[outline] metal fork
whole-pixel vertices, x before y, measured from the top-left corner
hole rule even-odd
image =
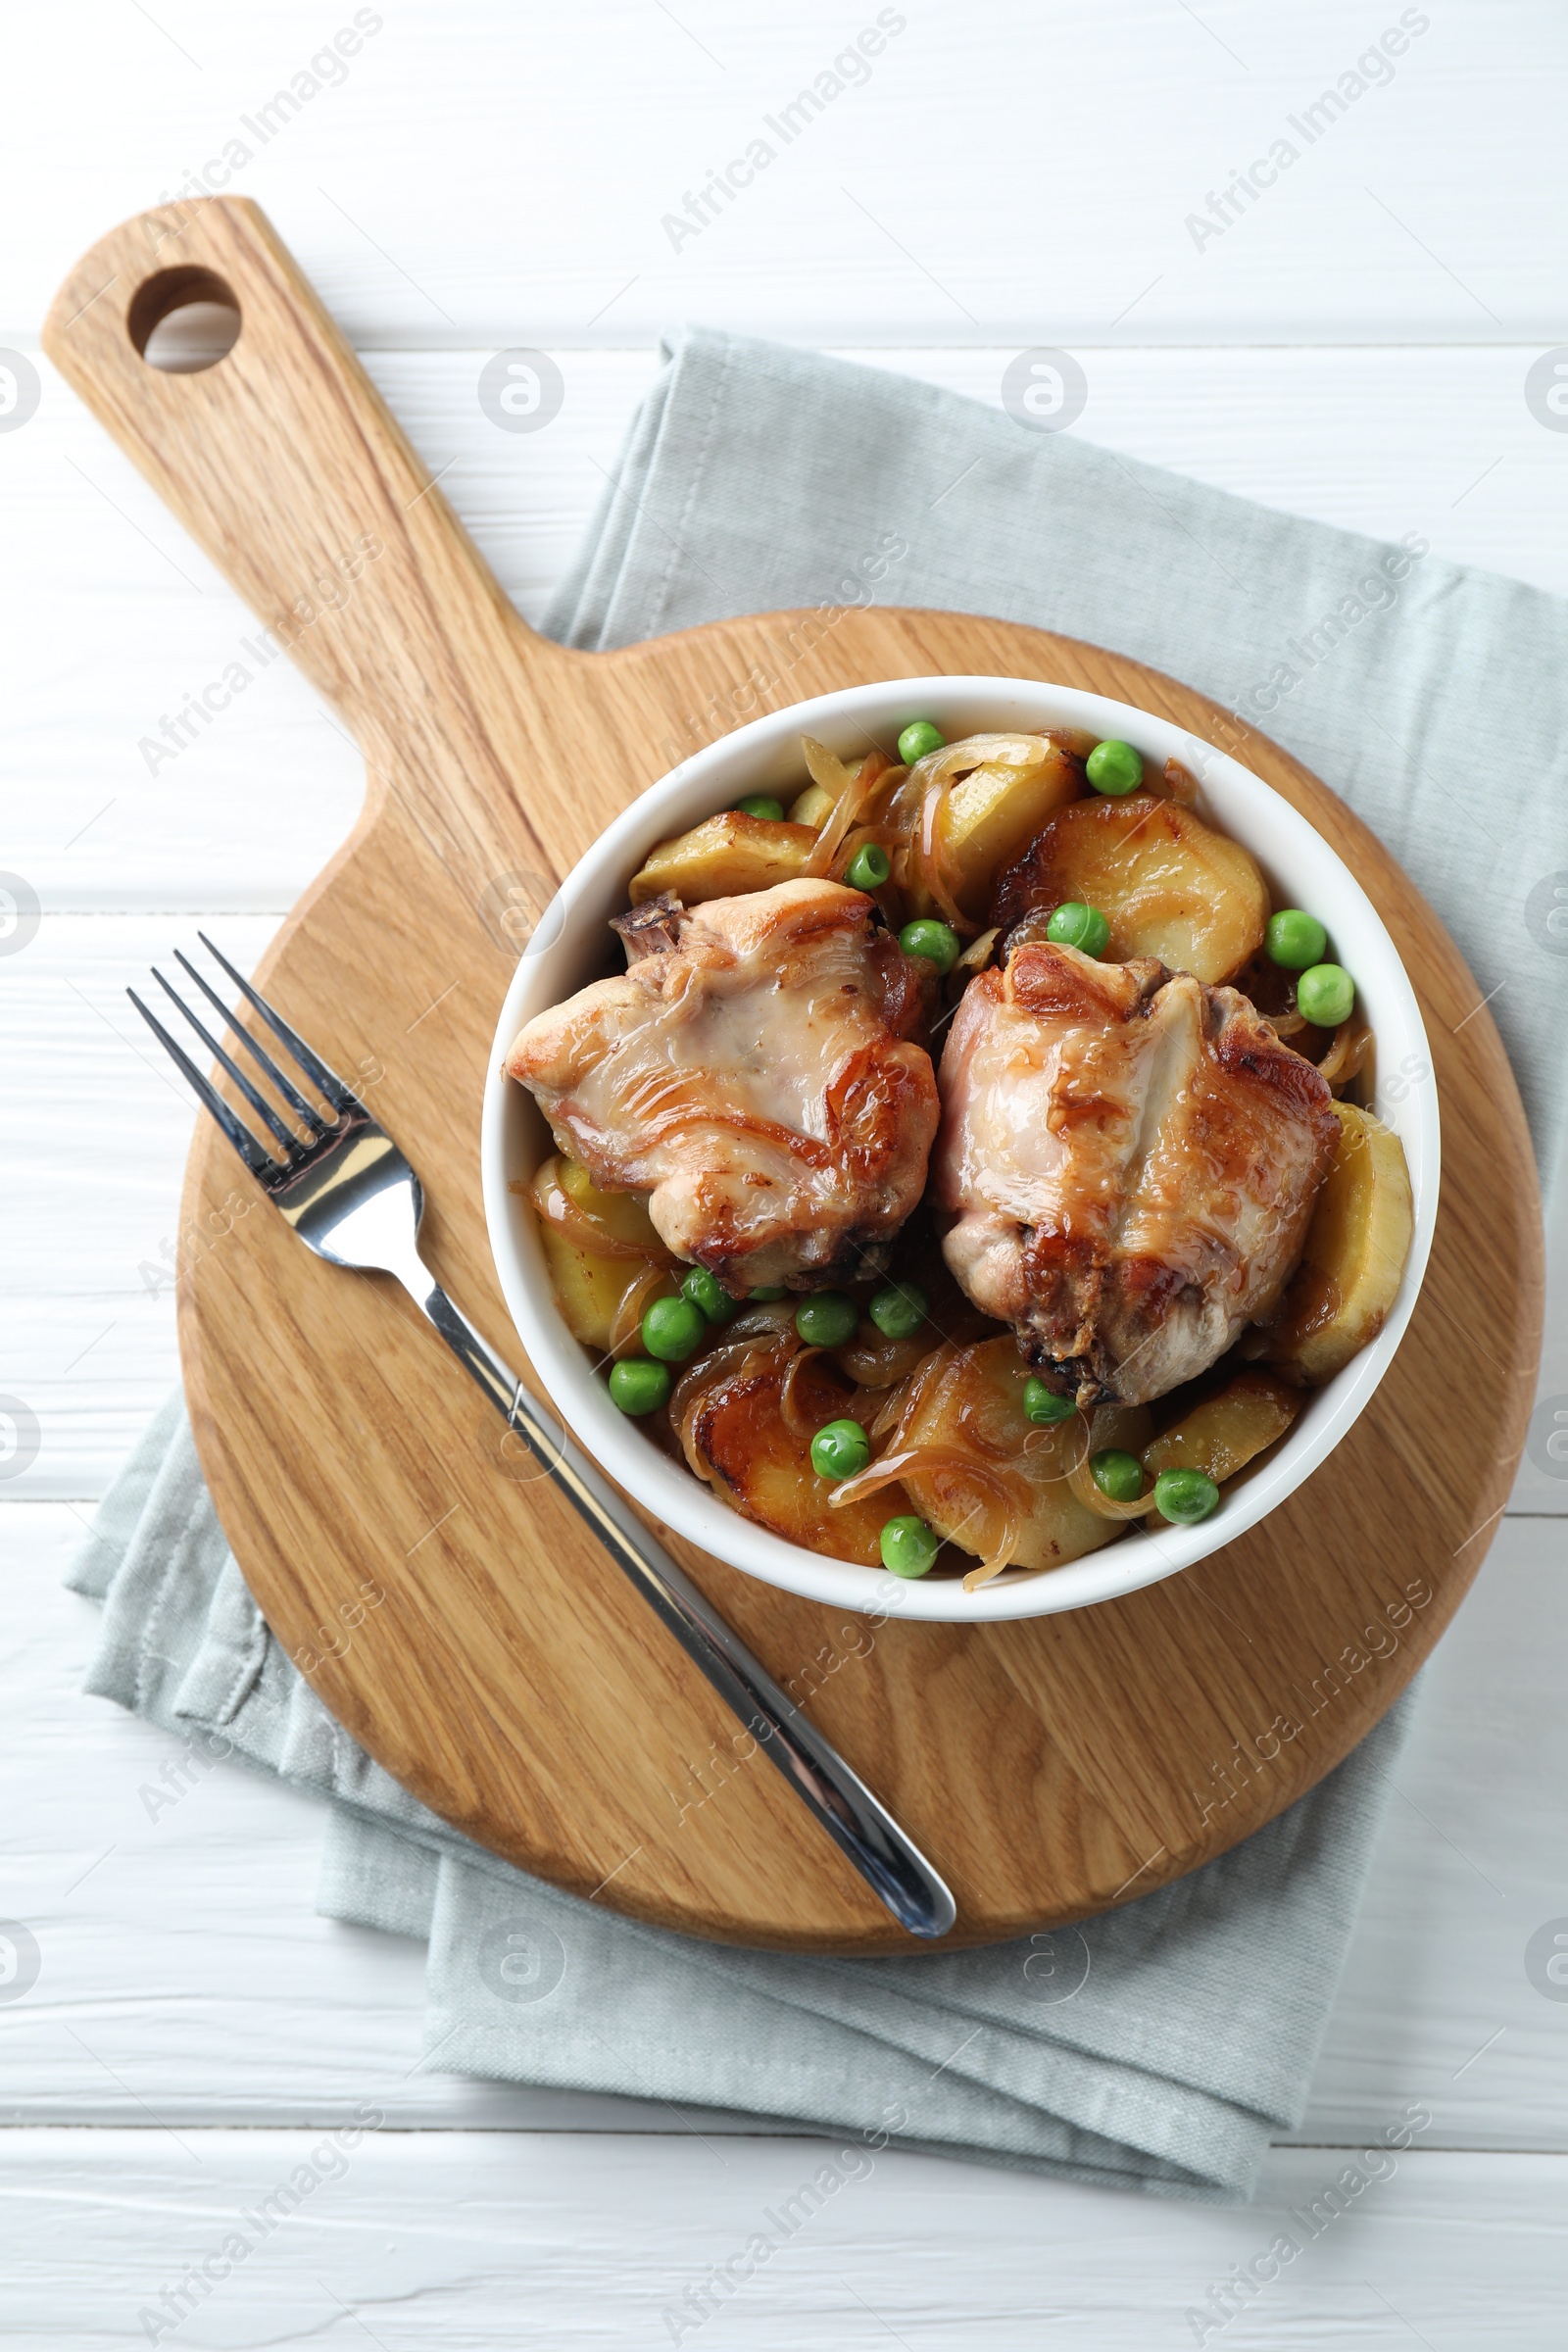
[[[954,1925],[956,1905],[943,1879],[836,1749],[812,1727],[557,1420],[540,1406],[432,1279],[417,1247],[424,1198],[415,1169],[355,1094],[203,935],[202,943],[332,1112],[330,1121],[311,1103],[179,950],[174,958],[306,1132],[303,1141],[161,974],[153,976],[238,1090],[273,1142],[266,1148],[132,989],[126,993],[245,1164],[299,1236],[318,1256],[349,1269],[393,1273],[670,1632],[900,1924],[915,1936],[938,1938]]]

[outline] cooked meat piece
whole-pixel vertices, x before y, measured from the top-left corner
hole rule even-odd
[[[687,910],[667,895],[618,920],[630,965],[526,1024],[505,1065],[535,1096],[563,1150],[585,1165],[600,1190],[650,1190],[650,1216],[673,1252],[710,1268],[733,1294],[783,1283],[804,1290],[880,1270],[890,1241],[920,1199],[940,1108],[930,1057],[919,1042],[937,983],[930,963],[905,956],[893,935],[874,927],[868,896],[828,881],[802,879]]]
[[[984,1311],[1013,1325],[1032,1363],[1078,1401],[1146,1402],[1207,1368],[1250,1321],[1273,1306],[1296,1263],[1339,1133],[1327,1084],[1232,987],[1208,987],[1149,957],[1114,966],[1038,939],[1014,946],[1005,968],[980,973],[965,991],[941,1062],[944,1124],[934,1159],[938,1201],[959,1215],[944,1239],[944,1255],[968,1296]]]
[[[685,912],[682,902],[671,893],[666,892],[631,908],[626,914],[612,919],[611,927],[621,940],[629,967],[651,955],[678,947]]]

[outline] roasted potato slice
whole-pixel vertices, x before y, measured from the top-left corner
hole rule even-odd
[[[830,1420],[857,1416],[857,1395],[837,1380],[819,1355],[796,1362],[797,1351],[788,1341],[748,1350],[743,1344],[721,1346],[711,1379],[697,1375],[681,1414],[680,1436],[689,1466],[741,1513],[784,1539],[817,1552],[870,1566],[880,1566],[880,1532],[885,1521],[911,1509],[899,1484],[836,1509],[829,1504],[830,1485],[813,1471],[809,1455],[810,1437]]]
[[[1024,1415],[1022,1397],[1030,1372],[1010,1335],[951,1349],[883,1458],[912,1455],[902,1480],[916,1508],[938,1534],[989,1563],[1007,1551],[1004,1564],[1038,1571],[1060,1566],[1109,1542],[1121,1529],[1084,1507],[1067,1487],[1066,1464],[1086,1444],[1081,1419],[1038,1427]]]
[[[621,1256],[609,1258],[597,1255],[566,1239],[541,1220],[541,1241],[558,1306],[574,1338],[600,1352],[609,1348],[616,1311],[629,1287],[650,1272],[649,1261]]]
[[[602,1194],[592,1184],[585,1167],[564,1154],[553,1154],[542,1163],[529,1184],[514,1186],[529,1198],[538,1222],[546,1261],[559,1307],[574,1337],[600,1351],[612,1346],[617,1313],[630,1289],[657,1273],[666,1276],[664,1287],[674,1289],[670,1254],[651,1223],[644,1194]]]
[[[1198,1469],[1221,1485],[1287,1431],[1299,1408],[1300,1396],[1280,1378],[1258,1368],[1239,1373],[1218,1392],[1191,1407],[1178,1421],[1143,1448],[1142,1461],[1151,1478],[1169,1468]]]
[[[1052,813],[1086,792],[1082,761],[1046,735],[981,734],[961,740],[927,756],[909,774],[918,807],[921,789],[953,777],[938,816],[940,862],[951,878],[957,905],[970,919],[982,921],[994,876],[1017,857]],[[910,908],[917,914],[933,911],[930,896],[914,879],[908,893]]]
[[[977,920],[984,915],[993,877],[1020,854],[1051,815],[1086,792],[1082,764],[1049,740],[1043,760],[1015,765],[1000,760],[985,761],[954,787],[946,808],[945,844],[960,877],[958,904]]]
[[[818,837],[812,825],[756,817],[734,809],[713,816],[685,834],[658,844],[629,885],[630,904],[636,906],[668,891],[687,906],[767,889],[800,876]]]
[[[1056,811],[996,884],[990,910],[992,921],[1008,929],[1026,914],[1049,911],[1062,903],[1080,902],[1100,909],[1109,925],[1108,961],[1149,956],[1214,986],[1240,971],[1261,946],[1269,911],[1269,893],[1256,862],[1243,846],[1219,834],[1182,804],[1140,790],[1122,799],[1092,796]]]
[[[1405,1157],[1397,1136],[1368,1111],[1342,1100],[1332,1104],[1342,1130],[1339,1147],[1317,1200],[1298,1268],[1286,1291],[1279,1314],[1261,1330],[1254,1344],[1257,1354],[1306,1386],[1322,1386],[1381,1331],[1396,1296],[1413,1236],[1413,1200]]]
[[[594,1187],[586,1167],[563,1153],[559,1159],[558,1178],[563,1190],[583,1215],[603,1225],[613,1244],[635,1250],[651,1260],[668,1259],[669,1253],[653,1225],[647,1206],[648,1195],[636,1192],[605,1193]]]
[[[820,832],[837,805],[835,795],[814,782],[805,789],[787,810],[789,823],[808,826],[814,832]]]

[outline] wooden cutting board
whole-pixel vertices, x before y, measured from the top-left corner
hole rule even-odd
[[[1442,1095],[1445,1176],[1432,1262],[1408,1337],[1371,1405],[1327,1464],[1259,1528],[1183,1576],[1088,1611],[992,1627],[867,1622],[756,1584],[661,1531],[706,1591],[883,1797],[954,1885],[961,1942],[1020,1936],[1143,1894],[1231,1846],[1308,1789],[1361,1739],[1429,1652],[1484,1557],[1522,1446],[1540,1348],[1541,1237],[1531,1149],[1506,1057],[1462,958],[1421,897],[1359,820],[1295,760],[1189,689],[1116,654],[992,619],[860,609],[731,620],[606,656],[562,652],[522,624],[259,209],[220,198],[140,216],[95,246],[61,289],[43,336],[49,356],[354,733],[367,758],[367,804],[356,831],[278,934],[258,975],[293,1022],[356,1082],[423,1176],[434,1271],[506,1356],[520,1357],[491,1271],[477,1174],[481,1084],[518,930],[614,812],[678,759],[742,718],[859,680],[967,671],[1054,680],[1139,704],[1237,752],[1326,834],[1376,901],[1420,995]],[[270,1624],[336,1716],[398,1780],[474,1839],[569,1890],[664,1927],[755,1945],[864,1954],[913,1948],[762,1759],[737,1762],[721,1703],[602,1555],[393,1284],[319,1264],[257,1198],[205,1119],[198,1122],[184,1210],[212,1239],[180,1290],[182,1362],[201,1456],[225,1531]],[[191,299],[232,299],[244,321],[233,351],[202,373],[166,375],[139,357],[154,323]]]

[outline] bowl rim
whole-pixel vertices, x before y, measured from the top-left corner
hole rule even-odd
[[[562,883],[527,942],[502,1004],[485,1081],[480,1152],[485,1218],[501,1291],[536,1376],[567,1426],[610,1475],[668,1527],[736,1569],[808,1599],[858,1614],[938,1622],[998,1623],[1100,1604],[1186,1570],[1252,1529],[1323,1463],[1366,1406],[1403,1339],[1425,1274],[1435,1227],[1441,1165],[1440,1110],[1432,1059],[1415,992],[1379,913],[1348,867],[1317,828],[1251,769],[1176,722],[1118,700],[1040,679],[968,674],[868,681],[772,710],[718,737],[654,782],[606,828]],[[1323,1389],[1255,1473],[1228,1493],[1225,1509],[1195,1528],[1139,1529],[1068,1565],[1029,1577],[1004,1576],[969,1594],[957,1580],[912,1581],[804,1549],[745,1519],[621,1416],[556,1307],[531,1213],[510,1189],[520,1132],[544,1123],[528,1096],[505,1074],[505,1055],[523,1021],[583,983],[561,977],[574,958],[582,967],[596,901],[605,921],[625,904],[625,882],[653,845],[739,798],[730,769],[749,773],[755,790],[766,759],[806,731],[831,741],[844,722],[920,716],[982,705],[994,713],[963,726],[964,733],[1081,725],[1183,761],[1200,780],[1199,807],[1271,869],[1319,867],[1334,884],[1335,943],[1353,937],[1358,999],[1373,998],[1379,1050],[1375,1109],[1400,1136],[1410,1173],[1416,1226],[1399,1292],[1382,1331]],[[1239,804],[1259,821],[1250,839],[1214,803]]]

